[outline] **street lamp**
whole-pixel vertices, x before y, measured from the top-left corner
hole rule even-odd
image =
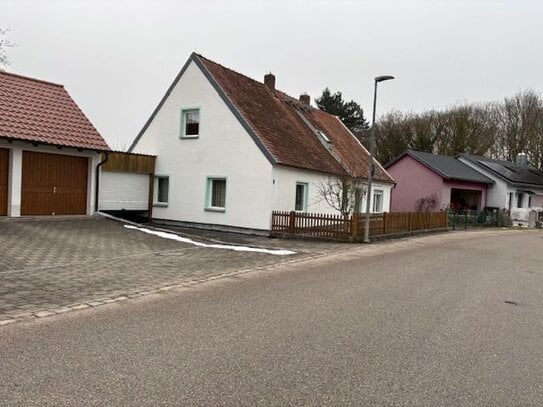
[[[395,79],[393,76],[387,75],[379,76],[374,78],[374,93],[373,104],[372,125],[370,137],[370,156],[368,172],[368,179],[366,199],[365,225],[364,238],[365,244],[370,242],[369,236],[370,218],[370,208],[371,194],[372,180],[374,173],[375,168],[374,163],[373,157],[375,153],[375,123],[376,109],[377,87],[377,83],[385,81]]]

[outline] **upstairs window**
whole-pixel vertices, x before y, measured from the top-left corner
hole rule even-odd
[[[188,138],[194,137],[198,137],[199,135],[200,113],[199,109],[188,109],[182,110],[181,125],[181,137]]]
[[[295,210],[298,211],[307,211],[307,194],[308,190],[307,183],[298,182],[297,184],[296,182],[295,199]]]

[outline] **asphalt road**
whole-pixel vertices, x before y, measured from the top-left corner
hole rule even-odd
[[[41,406],[288,406],[292,405],[341,406],[542,406],[543,398],[543,233],[513,233],[454,234],[414,239],[408,243],[384,243],[339,256],[313,260],[208,283],[192,288],[32,322],[0,327],[0,405]]]

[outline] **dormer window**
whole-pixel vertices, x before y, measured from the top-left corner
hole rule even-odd
[[[181,117],[181,138],[194,138],[199,136],[200,113],[199,109],[183,109]]]

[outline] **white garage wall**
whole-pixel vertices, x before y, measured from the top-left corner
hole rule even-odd
[[[149,184],[149,175],[123,172],[102,171],[100,177],[99,210],[148,210]]]

